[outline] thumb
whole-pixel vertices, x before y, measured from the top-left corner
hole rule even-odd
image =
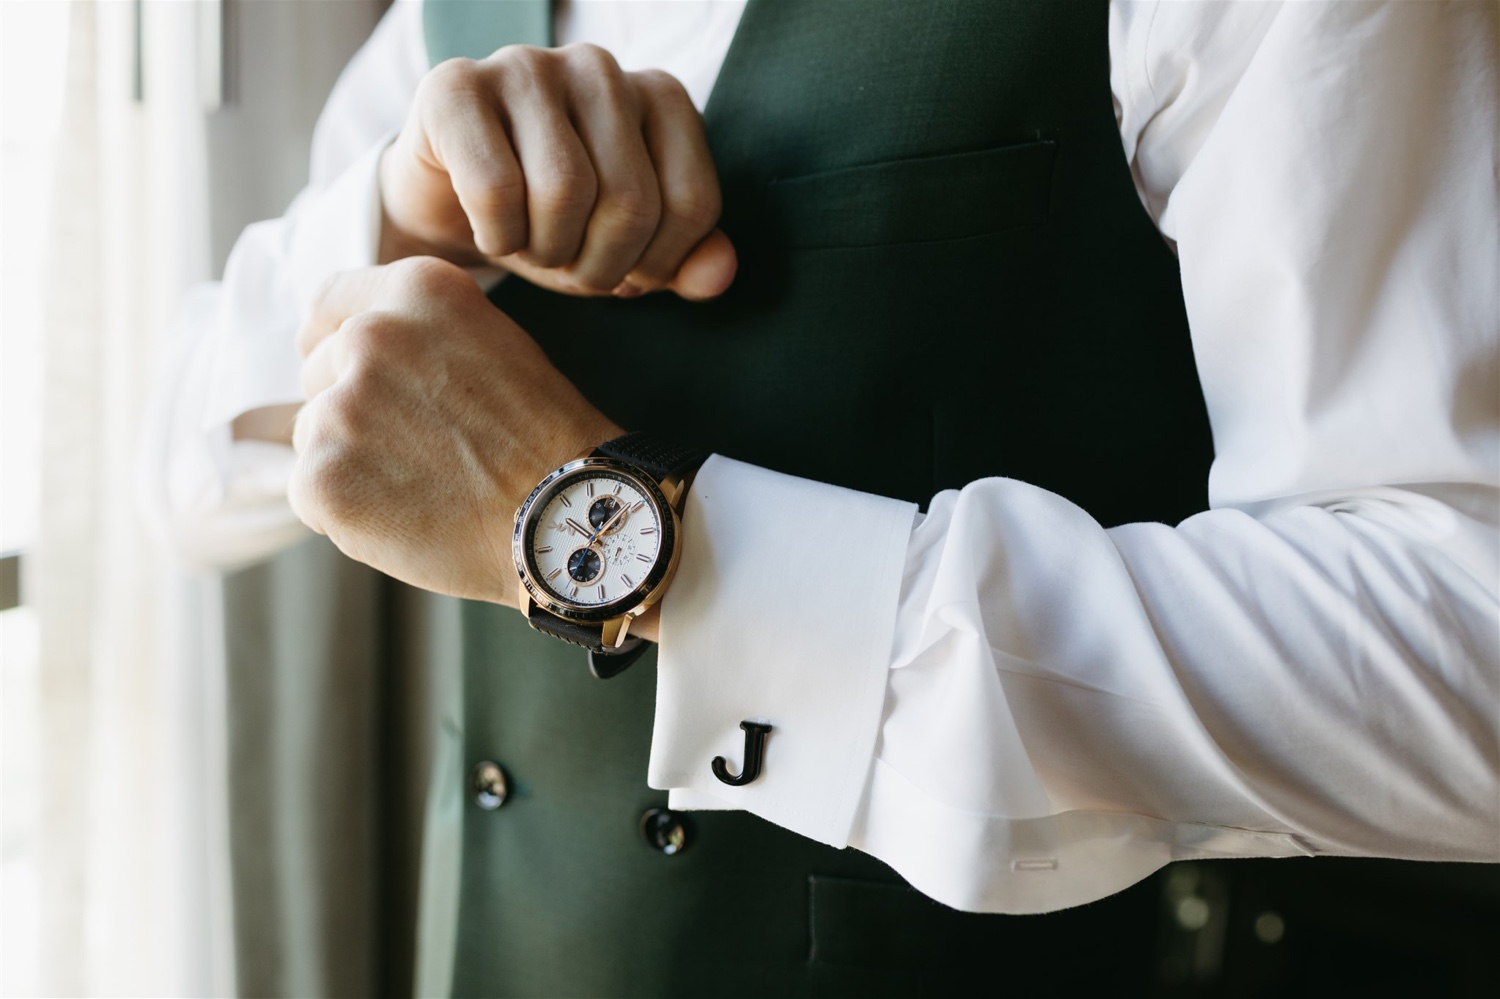
[[[716,228],[704,238],[684,260],[667,288],[688,301],[702,301],[712,299],[724,293],[734,280],[738,264],[736,252],[727,235],[721,230]]]

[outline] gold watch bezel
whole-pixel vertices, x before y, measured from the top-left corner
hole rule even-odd
[[[512,544],[514,566],[518,577],[520,610],[529,616],[531,604],[568,621],[601,624],[603,645],[616,647],[623,638],[629,621],[642,615],[660,599],[675,573],[679,559],[680,518],[675,507],[682,491],[680,482],[671,477],[660,484],[639,467],[614,458],[595,456],[579,458],[566,463],[544,477],[518,508],[515,515]],[[535,517],[555,492],[583,473],[603,471],[625,478],[653,503],[662,532],[662,550],[666,553],[631,591],[607,603],[587,606],[575,605],[553,593],[537,578],[534,558],[526,550],[533,535]]]

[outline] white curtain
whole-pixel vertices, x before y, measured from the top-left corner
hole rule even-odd
[[[223,834],[211,796],[224,754],[212,662],[193,649],[175,594],[191,595],[191,585],[163,568],[137,521],[131,487],[140,422],[161,337],[187,287],[210,276],[204,130],[196,83],[200,4],[128,4],[77,0],[71,5],[62,115],[56,146],[44,271],[40,535],[28,560],[27,599],[38,615],[40,637],[38,990],[47,995],[208,995],[224,993],[230,980],[223,886]]]
[[[279,214],[304,181],[312,123],[338,71],[374,24],[385,0],[283,3],[71,0],[66,58],[58,77],[64,89],[42,252],[40,521],[37,543],[27,554],[22,597],[38,618],[35,758],[6,761],[6,772],[24,772],[36,805],[27,844],[35,885],[35,922],[0,945],[0,959],[26,965],[2,976],[11,990],[50,996],[219,996],[237,991],[229,859],[224,606],[221,579],[177,573],[148,539],[133,504],[132,480],[147,397],[175,315],[189,289],[215,276],[234,234],[251,220]],[[230,104],[220,110],[206,104],[221,79]],[[215,52],[227,60],[228,74],[218,75]],[[30,0],[0,0],[13,13]]]

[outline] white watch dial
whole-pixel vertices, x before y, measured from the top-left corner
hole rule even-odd
[[[655,567],[661,551],[662,528],[654,502],[633,483],[604,471],[591,471],[568,479],[534,516],[530,551],[538,581],[558,598],[581,607],[599,606],[623,598],[633,591]]]

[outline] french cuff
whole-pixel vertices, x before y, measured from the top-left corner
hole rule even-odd
[[[729,807],[747,810],[803,835],[837,847],[845,846],[869,776],[883,709],[896,614],[916,505],[793,477],[714,455],[699,470],[685,506],[678,573],[662,604],[656,717],[648,776],[651,787],[668,791],[677,807]],[[760,777],[742,786],[729,786],[713,776],[711,761],[722,756],[734,774],[746,767],[744,720],[770,724]]]

